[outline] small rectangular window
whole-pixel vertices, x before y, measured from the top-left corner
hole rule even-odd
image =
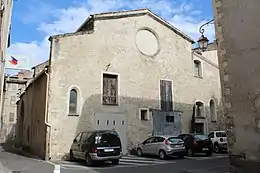
[[[16,90],[17,88],[16,84],[13,83],[12,86],[12,90]]]
[[[11,96],[10,104],[15,104],[16,100],[16,97],[15,96]]]
[[[9,115],[9,122],[14,122],[14,113],[12,111]]]
[[[141,108],[139,112],[140,116],[140,118],[142,121],[146,121],[149,120],[149,110],[147,109],[143,109]]]
[[[103,74],[103,88],[102,99],[102,103],[105,105],[118,105],[118,75],[107,74]]]
[[[174,123],[174,116],[166,116],[166,122],[170,123]]]
[[[201,62],[198,60],[194,60],[194,76],[198,77],[202,77],[202,71]]]

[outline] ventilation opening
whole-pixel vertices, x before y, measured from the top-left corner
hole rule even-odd
[[[146,121],[149,120],[149,116],[148,109],[141,109],[140,112],[140,118],[142,121]]]

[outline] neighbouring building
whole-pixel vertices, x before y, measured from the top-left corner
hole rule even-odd
[[[228,137],[230,169],[230,173],[258,173],[260,166],[260,82],[259,77],[260,71],[260,61],[259,57],[260,53],[260,36],[259,32],[260,26],[259,13],[260,1],[256,0],[250,0],[246,1],[242,0],[231,1],[223,0],[213,0],[215,27],[218,45],[218,51],[220,71],[221,83],[223,96],[224,112]]]
[[[16,123],[17,115],[17,107],[16,103],[20,96],[20,95],[25,89],[28,83],[32,78],[32,71],[28,70],[21,70],[17,75],[9,76],[5,76],[4,92],[3,93],[4,97],[3,104],[3,117],[1,133],[1,139],[4,140],[14,140],[15,134]]]
[[[5,60],[7,48],[10,46],[10,36],[11,20],[12,8],[13,4],[13,0],[0,0],[0,108],[1,120],[1,124],[3,124],[3,119],[2,115],[3,111],[3,92],[4,82]]]
[[[76,32],[72,33],[50,36],[50,56],[48,61],[33,68],[35,76],[17,103],[18,127],[16,131],[17,140],[20,145],[28,147],[32,153],[44,159],[65,157],[77,132],[96,129],[115,129],[119,134],[123,144],[123,152],[125,155],[133,145],[145,139],[148,135],[157,134],[165,134],[176,135],[182,132],[187,133],[191,131],[192,117],[194,117],[194,131],[206,133],[217,128],[222,128],[217,124],[222,116],[220,87],[217,51],[213,49],[202,52],[192,48],[193,40],[185,34],[147,9],[105,13],[92,15],[82,24]]]

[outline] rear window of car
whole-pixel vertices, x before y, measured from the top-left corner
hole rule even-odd
[[[118,146],[120,147],[121,146],[121,142],[119,136],[115,133],[105,133],[98,135],[96,138],[98,147],[118,147]]]
[[[216,137],[226,137],[226,133],[224,132],[216,132]]]
[[[206,135],[194,135],[195,138],[200,140],[204,140],[208,139],[208,136]]]
[[[179,137],[171,137],[167,139],[172,143],[176,143],[183,142],[183,140]]]

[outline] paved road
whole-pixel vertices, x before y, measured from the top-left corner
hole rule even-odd
[[[10,171],[21,171],[21,173],[53,173],[54,165],[57,164],[61,166],[60,173],[122,173],[120,172],[129,173],[149,173],[157,173],[163,170],[163,173],[226,173],[228,164],[227,155],[214,155],[211,157],[206,157],[202,156],[196,157],[187,157],[184,159],[172,159],[163,161],[156,158],[143,158],[132,156],[123,157],[120,161],[119,165],[113,166],[108,164],[100,165],[96,167],[87,167],[82,163],[75,162],[57,161],[53,161],[51,163],[18,155],[22,153],[16,152],[10,153],[0,149],[0,161],[3,165],[6,168]]]
[[[120,161],[119,165],[113,166],[109,164],[99,165],[95,167],[87,167],[82,163],[76,162],[56,161],[52,163],[61,165],[61,173],[81,173],[85,172],[94,173],[112,173],[116,172],[121,173],[121,172],[128,173],[147,173],[157,173],[163,169],[163,173],[222,173],[226,173],[228,169],[228,164],[227,155],[214,155],[211,157],[200,156],[194,157],[187,157],[184,159],[178,160],[180,159],[161,160],[154,158],[143,158],[132,156],[123,157]]]

